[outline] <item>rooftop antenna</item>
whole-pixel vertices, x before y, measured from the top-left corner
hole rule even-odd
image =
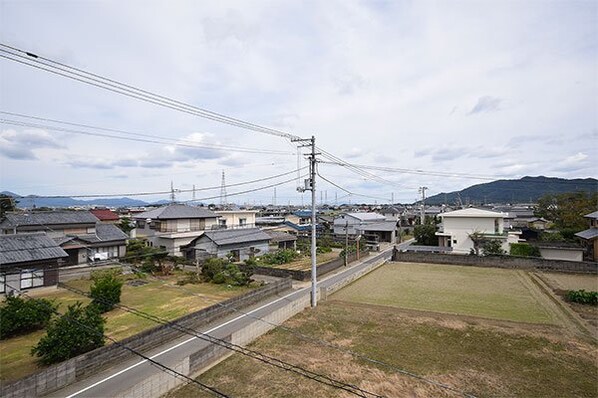
[[[171,203],[174,203],[176,199],[174,187],[173,185],[173,181],[171,179],[171,188],[170,199]]]
[[[220,204],[221,206],[225,206],[227,203],[227,197],[225,179],[225,173],[223,169],[222,174],[221,182],[220,199]]]

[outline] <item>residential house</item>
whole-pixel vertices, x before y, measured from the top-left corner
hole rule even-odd
[[[42,232],[28,233],[0,235],[0,293],[5,293],[38,287],[55,285],[58,281],[58,269],[64,259],[68,258],[68,254],[52,239]]]
[[[69,265],[84,264],[95,261],[121,257],[125,255],[127,235],[122,232],[119,228],[112,224],[102,224],[90,211],[43,211],[45,212],[13,213],[7,213],[4,220],[0,223],[0,234],[19,234],[37,232],[42,232],[52,239],[68,254],[68,259],[62,264]]]
[[[347,234],[352,236],[359,235],[363,229],[362,227],[368,224],[380,223],[385,221],[386,217],[378,213],[364,212],[357,212],[353,213],[341,213],[338,217],[334,219],[334,234],[340,236],[344,236]]]
[[[538,230],[539,231],[543,231],[547,229],[548,225],[551,222],[543,218],[532,217],[534,218],[530,218],[527,222],[527,226],[532,229]]]
[[[218,215],[212,211],[205,208],[180,204],[172,204],[133,215],[137,228],[137,237],[142,238],[147,240],[151,246],[160,247],[167,251],[170,255],[177,256],[182,256],[181,247],[187,245],[207,231],[213,230],[218,228]]]
[[[288,233],[272,230],[264,230],[264,232],[268,234],[271,238],[270,243],[271,248],[276,249],[296,249],[296,245],[297,237],[294,235]]]
[[[380,210],[380,214],[384,216],[388,221],[399,221],[401,218],[402,213],[403,215],[403,210],[400,209],[394,206],[390,206],[384,208]]]
[[[580,232],[574,235],[582,240],[586,249],[586,258],[592,261],[598,261],[598,211],[583,216],[589,220],[590,228]]]
[[[91,213],[102,222],[105,223],[116,224],[120,222],[120,218],[118,214],[115,212],[109,209],[99,209],[95,208],[97,209],[91,209],[90,212]]]
[[[186,253],[187,260],[202,260],[212,257],[224,258],[232,254],[234,261],[242,261],[255,256],[267,253],[269,250],[270,235],[256,228],[251,229],[241,229],[219,230],[207,231],[200,236],[194,239],[187,245],[180,249]]]
[[[237,209],[233,210],[231,209],[229,210],[219,210],[213,211],[219,216],[218,220],[218,224],[219,228],[225,229],[230,228],[255,228],[256,220],[256,214],[259,212],[255,210],[245,210]]]
[[[468,208],[454,211],[438,214],[442,221],[440,229],[436,234],[439,238],[439,246],[444,247],[453,247],[452,252],[459,254],[468,254],[471,250],[475,248],[474,242],[471,238],[472,234],[479,234],[482,239],[497,240],[501,242],[503,250],[509,252],[509,244],[519,242],[519,232],[512,232],[504,229],[504,220],[505,214],[491,211],[474,208]]]

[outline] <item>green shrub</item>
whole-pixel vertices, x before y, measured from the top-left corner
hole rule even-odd
[[[438,246],[438,237],[435,235],[436,231],[436,225],[427,223],[429,224],[419,225],[415,226],[414,231],[414,237],[418,245],[431,246]]]
[[[45,299],[25,299],[18,297],[8,296],[5,302],[0,308],[0,339],[4,339],[13,336],[23,334],[46,327],[58,306],[52,301]]]
[[[243,286],[248,285],[251,281],[252,270],[241,271],[238,266],[224,259],[216,258],[210,258],[204,263],[201,274],[204,280],[218,284],[227,284],[237,286]]]
[[[514,256],[529,257],[541,257],[539,249],[535,246],[531,245],[527,243],[512,243],[510,246],[510,255]]]
[[[104,345],[104,320],[98,310],[93,304],[86,307],[82,307],[79,301],[76,304],[69,306],[65,314],[51,321],[47,328],[47,334],[40,339],[37,345],[32,348],[31,354],[40,358],[40,362],[47,365],[63,361],[73,357],[95,349]]]
[[[482,252],[484,256],[495,255],[502,255],[506,253],[502,248],[502,244],[501,241],[494,239],[493,239],[485,241],[482,245]]]
[[[92,299],[92,304],[97,307],[100,312],[103,313],[111,310],[115,304],[119,303],[123,284],[120,270],[116,269],[111,269],[109,270],[93,272],[91,276],[93,282],[90,288],[90,295]]]
[[[261,262],[265,264],[272,265],[279,265],[289,263],[298,258],[299,254],[295,250],[289,249],[285,249],[281,250],[277,250],[277,251],[264,254],[261,258]]]
[[[586,291],[583,289],[574,291],[570,290],[566,292],[565,297],[568,301],[583,304],[595,306],[598,305],[598,292],[594,291]]]
[[[345,253],[351,254],[356,252],[357,251],[357,247],[355,244],[347,246],[347,249],[343,249],[339,254],[340,259],[345,257]]]

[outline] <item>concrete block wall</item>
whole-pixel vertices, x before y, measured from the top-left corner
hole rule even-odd
[[[86,376],[97,372],[134,355],[120,346],[111,344],[86,353],[61,363],[53,365],[37,373],[13,382],[0,384],[0,397],[32,397],[46,394],[68,385]],[[180,325],[196,329],[234,312],[236,308],[243,308],[257,303],[273,295],[277,294],[292,288],[291,279],[285,279],[267,285],[263,287],[195,312],[176,320]],[[166,325],[161,325],[120,341],[124,345],[142,352],[156,347],[164,343],[176,339],[184,334]]]
[[[466,265],[486,267],[554,271],[576,273],[585,273],[598,274],[598,263],[594,262],[579,262],[559,260],[551,260],[540,258],[521,257],[511,256],[490,256],[484,257],[469,255],[430,253],[400,252],[394,249],[393,256],[393,261],[446,264],[457,265]]]

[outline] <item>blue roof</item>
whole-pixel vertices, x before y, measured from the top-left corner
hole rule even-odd
[[[298,217],[303,218],[311,217],[311,210],[299,210],[293,213],[293,214]],[[316,213],[317,215],[317,210]]]

